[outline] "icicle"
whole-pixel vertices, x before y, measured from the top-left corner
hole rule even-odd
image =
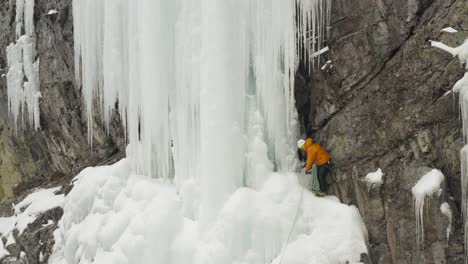
[[[8,46],[6,51],[7,55],[7,60],[9,68],[7,75],[7,86],[8,100],[9,112],[12,117],[14,123],[15,131],[17,128],[17,124],[19,116],[23,95],[23,90],[22,85],[24,77],[22,58],[22,44],[13,44],[13,43]]]
[[[39,59],[35,60],[36,54],[36,41],[34,37],[34,0],[17,0],[16,5],[16,32],[18,39],[16,44],[13,43],[8,46],[7,53],[9,70],[7,76],[9,111],[13,119],[15,130],[17,130],[20,111],[24,116],[27,112],[29,123],[37,131],[40,127],[40,116],[39,101],[41,96],[40,92],[39,65]],[[25,76],[28,81],[23,82]],[[22,35],[24,29],[25,35]]]
[[[18,0],[21,1],[25,1],[24,4],[24,25],[25,35],[32,37],[34,34],[34,4],[35,0]]]
[[[418,253],[424,243],[424,207],[425,201],[430,199],[434,195],[438,193],[440,189],[440,186],[444,180],[444,176],[440,170],[434,169],[428,173],[423,176],[412,189],[412,193],[414,198],[414,202],[416,223],[416,229],[417,237],[416,235]]]
[[[24,16],[24,12],[25,0],[16,0],[16,15],[15,19],[16,25],[16,37],[18,38],[22,35],[23,35]]]

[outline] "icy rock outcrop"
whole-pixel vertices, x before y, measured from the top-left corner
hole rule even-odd
[[[64,194],[59,190],[62,188],[38,189],[24,197],[22,196],[10,201],[14,206],[5,206],[0,209],[0,264],[22,263],[26,264],[47,263],[48,259],[52,252],[52,247],[54,243],[53,233],[57,226],[59,220],[63,214],[62,206],[64,199]]]

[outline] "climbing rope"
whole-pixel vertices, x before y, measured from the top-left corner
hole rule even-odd
[[[297,209],[296,212],[291,229],[288,236],[285,244],[283,248],[281,253],[280,258],[279,264],[282,264],[283,258],[290,240],[296,224],[298,219],[300,208],[302,204],[303,198],[303,194],[305,189],[310,185],[312,178],[312,176],[315,174],[310,174],[310,176],[307,182],[307,183],[306,187],[302,187],[301,189],[300,196]]]

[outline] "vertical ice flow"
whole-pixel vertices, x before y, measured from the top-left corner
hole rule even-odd
[[[39,74],[39,59],[36,60],[36,40],[34,34],[34,0],[16,0],[16,33],[17,39],[16,43],[11,43],[7,48],[7,60],[8,64],[7,83],[8,101],[9,111],[14,124],[15,130],[17,130],[18,124],[18,119],[23,117],[19,115],[28,113],[29,124],[37,130],[40,126],[40,116],[39,101],[41,97],[39,86],[40,85]]]
[[[226,198],[240,186],[252,182],[249,178],[246,157],[248,132],[246,126],[247,118],[255,114],[265,124],[260,132],[267,145],[266,154],[276,170],[288,170],[292,163],[294,141],[296,136],[297,117],[294,98],[294,79],[300,56],[306,57],[322,48],[329,21],[330,0],[228,0],[224,1],[206,0],[165,1],[143,0],[136,3],[126,0],[75,0],[73,4],[75,32],[75,64],[78,85],[82,85],[88,120],[88,139],[92,143],[93,116],[99,110],[107,130],[117,102],[118,111],[128,133],[129,153],[134,172],[155,177],[166,178],[172,177],[180,190],[188,190],[196,181],[201,187],[201,208],[193,214],[200,215],[207,224]],[[247,103],[247,91],[252,92],[255,103]],[[100,107],[97,111],[92,107],[97,100]],[[175,167],[175,175],[171,175],[171,166]],[[248,110],[251,104],[256,108]]]

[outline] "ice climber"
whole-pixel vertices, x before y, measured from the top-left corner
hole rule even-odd
[[[298,153],[299,159],[302,161],[306,161],[305,167],[305,171],[308,175],[310,173],[313,165],[317,165],[317,176],[319,183],[320,187],[320,191],[319,195],[325,195],[327,185],[326,180],[326,176],[330,173],[331,161],[330,155],[321,145],[314,143],[313,138],[307,138],[306,140],[300,139],[297,144],[298,148],[299,148]]]

